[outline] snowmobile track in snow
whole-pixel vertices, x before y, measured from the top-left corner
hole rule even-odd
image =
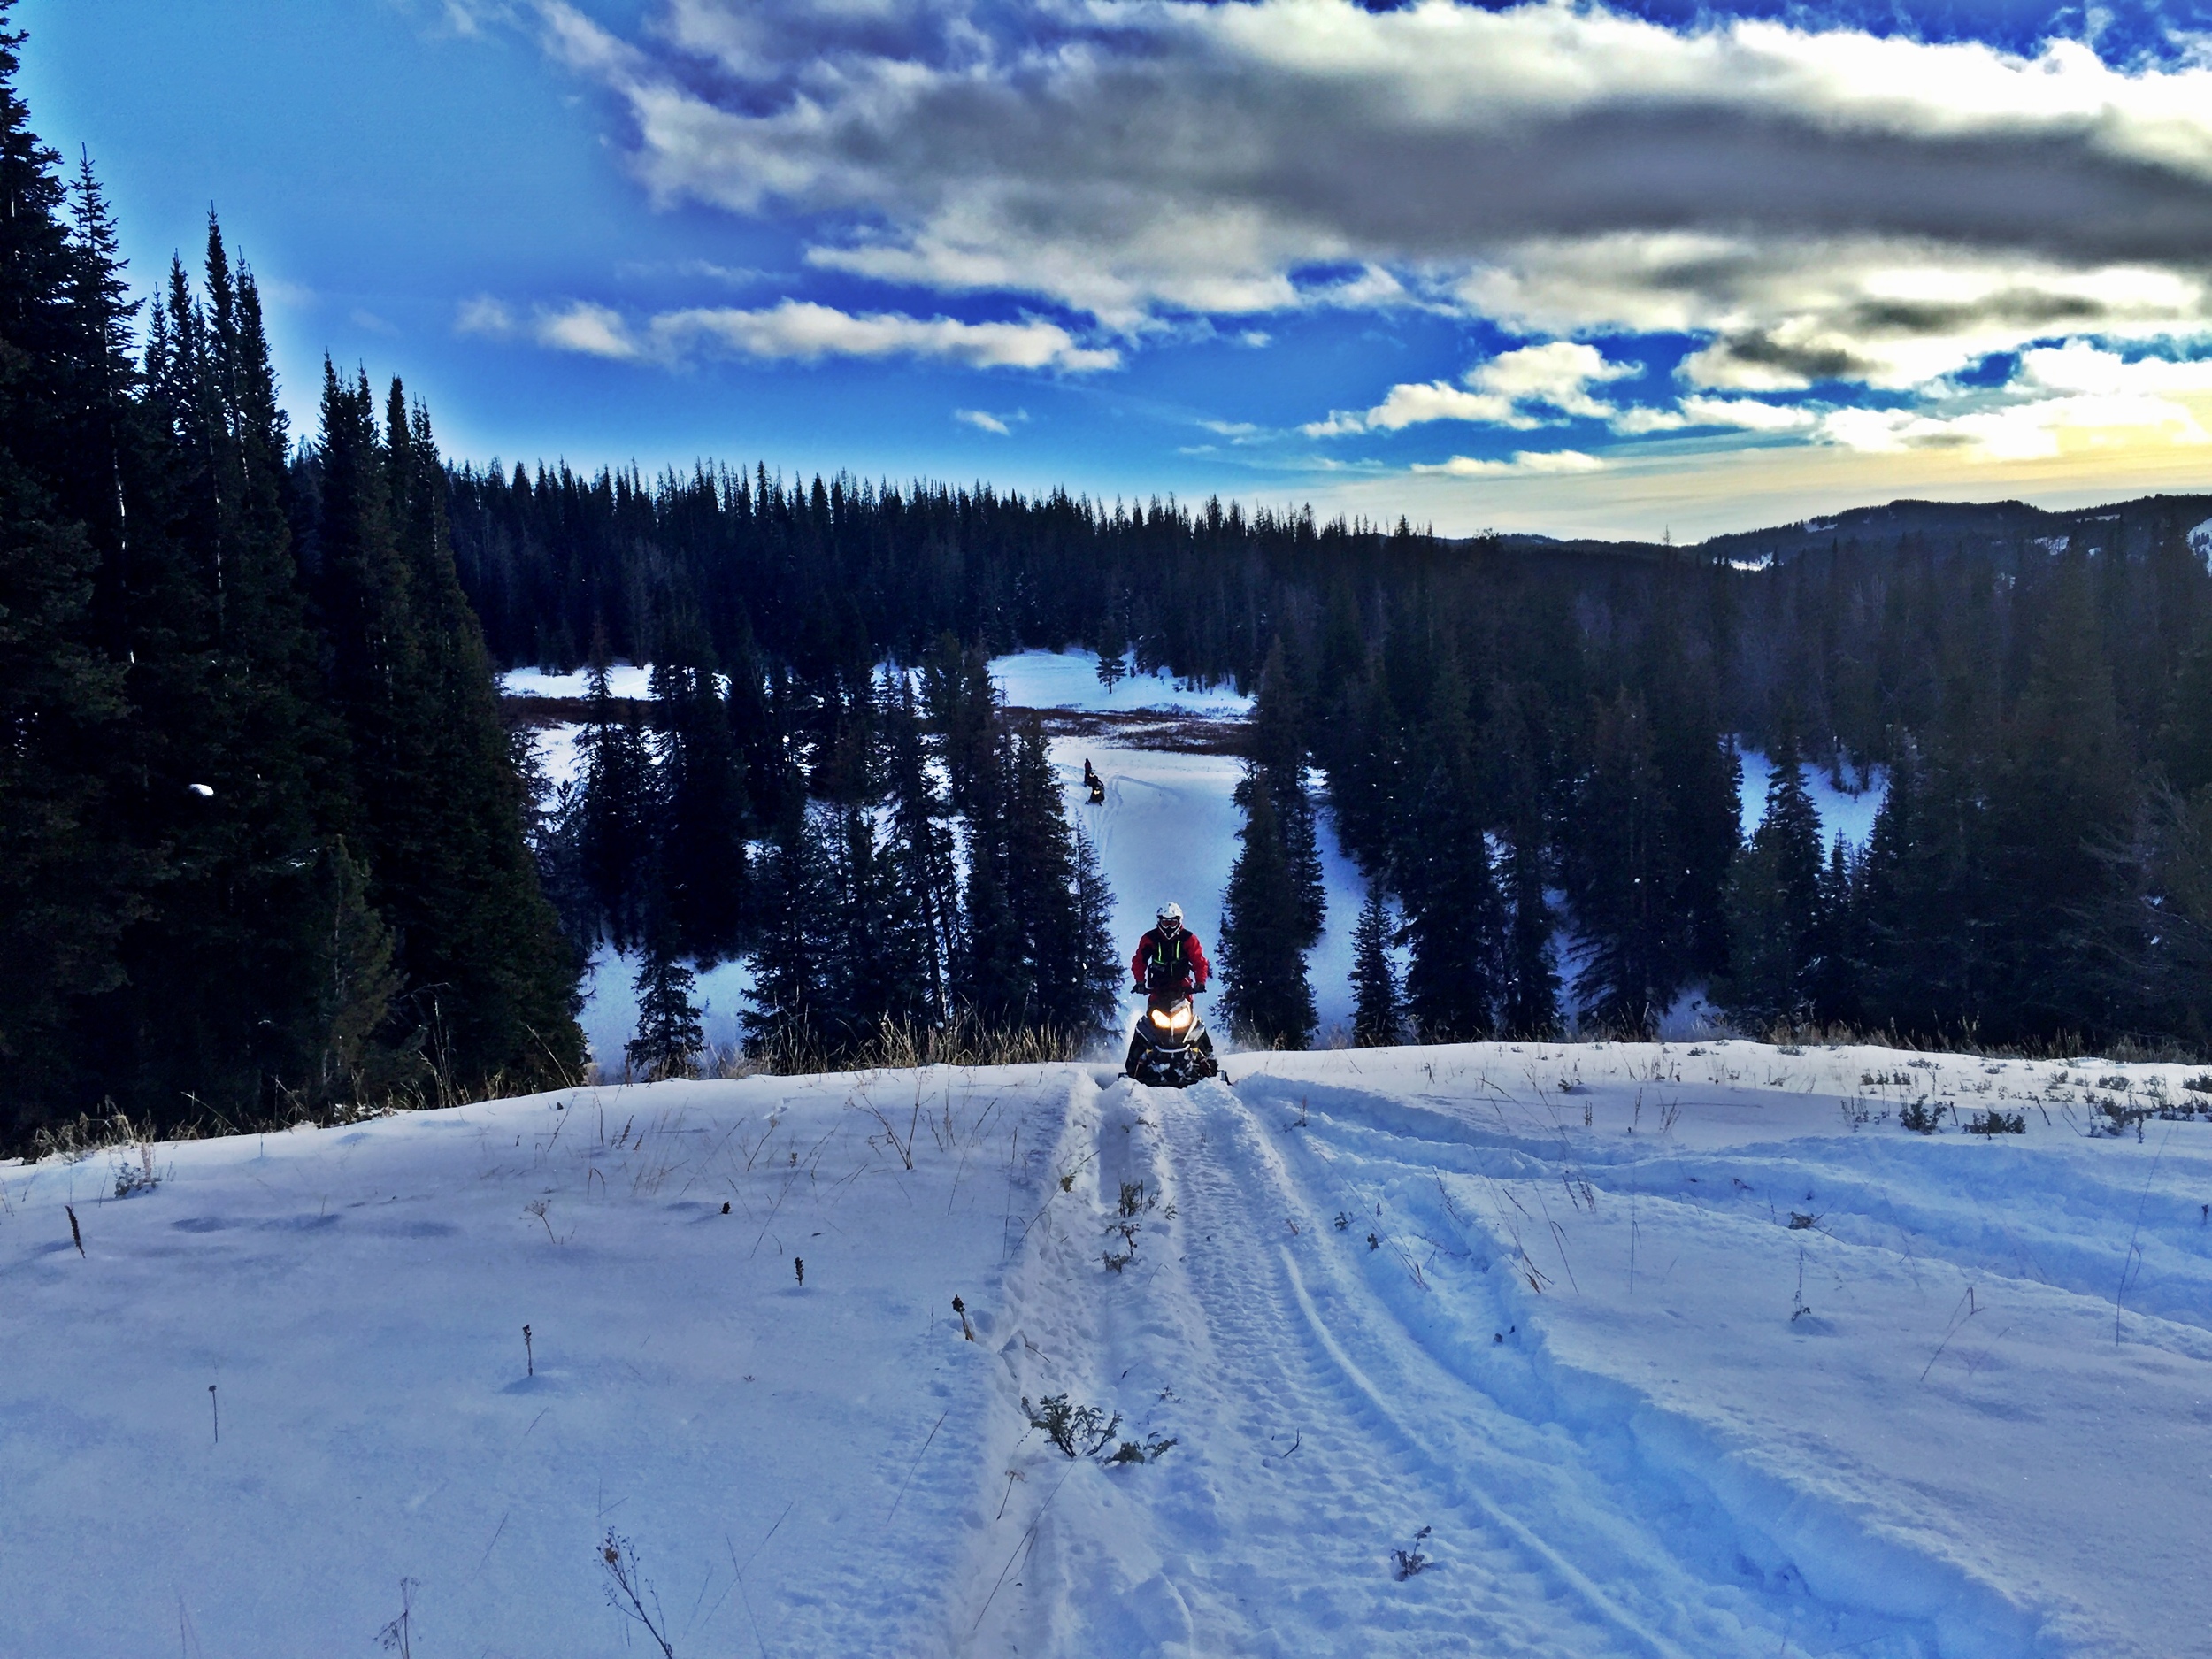
[[[1675,1658],[1819,1651],[1837,1637],[1861,1654],[1932,1652],[1920,1633],[1819,1605],[1786,1572],[1776,1581],[1741,1561],[1695,1562],[1667,1543],[1692,1508],[1710,1551],[1711,1505],[1687,1495],[1654,1513],[1649,1480],[1620,1485],[1605,1466],[1617,1449],[1586,1448],[1558,1423],[1530,1424],[1432,1353],[1375,1286],[1409,1273],[1402,1250],[1379,1242],[1402,1222],[1329,1187],[1325,1130],[1279,1127],[1277,1112],[1216,1085],[1155,1091],[1120,1081],[1071,1108],[1071,1132],[1089,1141],[1096,1230],[1108,1237],[1125,1181],[1147,1194],[1133,1259],[1118,1271],[1066,1248],[1048,1271],[1083,1308],[1055,1336],[1092,1348],[1061,1371],[1135,1417],[1148,1394],[1180,1439],[1163,1462],[1061,1489],[1039,1530],[1045,1563],[1021,1584],[1024,1611],[991,1632],[1016,1652],[1487,1653]],[[1425,1528],[1426,1569],[1402,1577],[1392,1560]],[[1169,1604],[1165,1619],[1108,1610]],[[1071,1224],[1061,1244],[1079,1248],[1084,1226]]]

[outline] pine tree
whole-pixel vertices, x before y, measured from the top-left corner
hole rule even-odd
[[[1096,848],[1079,826],[1073,832],[1074,895],[1072,938],[1075,975],[1069,1002],[1076,1017],[1073,1033],[1104,1033],[1112,1023],[1119,1001],[1124,970],[1112,933],[1113,893],[1105,876]]]
[[[1663,780],[1655,765],[1649,723],[1640,699],[1624,690],[1595,711],[1589,761],[1578,784],[1575,805],[1576,833],[1567,851],[1568,895],[1586,948],[1576,989],[1588,1016],[1602,1027],[1642,1034],[1653,1030],[1685,979],[1689,955],[1686,920],[1672,903],[1672,879],[1683,869],[1671,845],[1672,830]]]
[[[2119,730],[2112,674],[2098,627],[2085,560],[2069,552],[2054,571],[2029,669],[1990,788],[1989,825],[2000,902],[1992,918],[1997,971],[1984,1018],[1993,1034],[2109,1029],[2114,1011],[2104,1004],[2085,948],[2089,920],[2116,894],[2121,865],[2105,852],[2126,841],[2140,795],[2128,749]]]
[[[726,703],[703,639],[689,631],[654,669],[651,691],[664,753],[657,796],[662,895],[678,951],[703,966],[735,955],[741,943],[748,910],[748,803],[741,754],[732,732]]]
[[[381,435],[365,377],[349,388],[326,364],[318,472],[319,595],[333,644],[332,701],[345,724],[372,897],[398,934],[407,1015],[442,1070],[442,1086],[472,1090],[502,1075],[549,1081],[572,1076],[582,1060],[582,1037],[574,1022],[576,962],[561,936],[524,841],[526,801],[498,711],[487,651],[455,572],[444,509],[444,476],[426,417],[394,382]]]
[[[1471,696],[1455,653],[1441,649],[1425,655],[1427,717],[1417,748],[1427,758],[1424,789],[1395,827],[1394,884],[1405,913],[1404,939],[1412,948],[1406,985],[1407,1009],[1425,1041],[1458,1041],[1486,1037],[1494,1031],[1504,989],[1504,911],[1494,878],[1489,839],[1490,818],[1474,758],[1470,725]]]
[[[929,1021],[942,1025],[954,1011],[951,974],[960,940],[960,901],[953,839],[945,819],[947,809],[930,769],[922,720],[909,679],[901,673],[887,682],[880,726],[885,734],[887,783],[890,792],[890,856],[895,870],[895,879],[913,898],[926,943],[920,967]]]
[[[1463,749],[1442,755],[1432,770],[1419,815],[1422,830],[1401,861],[1400,887],[1407,910],[1405,934],[1413,952],[1406,983],[1407,1006],[1425,1042],[1479,1041],[1494,1034],[1505,987],[1503,969],[1504,918],[1472,771]]]
[[[1305,690],[1297,664],[1279,634],[1263,666],[1252,718],[1250,753],[1257,777],[1271,794],[1284,852],[1298,896],[1300,944],[1309,949],[1320,938],[1325,921],[1325,894],[1313,804],[1305,780],[1309,755]]]
[[[635,709],[612,696],[604,663],[595,663],[587,680],[587,718],[579,744],[580,787],[571,804],[580,885],[590,900],[593,941],[603,938],[620,952],[642,942],[655,851],[655,825],[659,805],[659,779]]]
[[[672,941],[663,928],[654,928],[649,934],[634,983],[641,1014],[636,1034],[624,1048],[628,1069],[650,1081],[692,1075],[696,1060],[705,1045],[700,1011],[692,1000],[696,980],[693,970],[674,955]]]
[[[1821,830],[1793,741],[1786,736],[1777,747],[1763,816],[1732,870],[1726,901],[1729,932],[1729,970],[1714,983],[1715,1000],[1740,1026],[1755,1030],[1805,1020],[1813,1011],[1813,977],[1823,903]]]
[[[1083,926],[1077,840],[1066,816],[1063,791],[1043,732],[1032,716],[1010,730],[1003,743],[1002,777],[1006,792],[1003,884],[1028,968],[1033,1004],[1025,1021],[1068,1035],[1086,1035],[1102,1026],[1111,1002],[1101,995],[1105,976],[1101,939]]]
[[[0,744],[0,1062],[8,1067],[10,1103],[0,1109],[0,1138],[18,1141],[35,1124],[81,1100],[81,1062],[67,1029],[73,1003],[119,984],[119,941],[159,872],[157,859],[119,833],[106,809],[119,783],[112,757],[127,744],[124,664],[94,649],[88,624],[98,554],[88,526],[62,504],[70,496],[112,495],[111,471],[81,472],[85,407],[100,402],[90,357],[107,363],[110,348],[97,338],[114,318],[69,303],[72,284],[86,276],[69,247],[53,153],[35,134],[16,85],[21,32],[0,32],[0,722],[7,740]]]
[[[1524,695],[1501,696],[1484,747],[1492,762],[1509,847],[1498,882],[1507,911],[1499,1024],[1502,1034],[1513,1038],[1547,1038],[1557,1032],[1559,981],[1553,957],[1554,919],[1548,891],[1549,864],[1543,788]]]
[[[1380,888],[1371,885],[1355,930],[1352,984],[1355,991],[1354,1044],[1363,1048],[1394,1046],[1399,1041],[1403,1012],[1395,966],[1389,953],[1394,934]]]
[[[826,872],[828,890],[816,967],[814,1031],[835,1056],[851,1053],[887,1024],[902,1027],[925,1025],[930,1019],[928,975],[930,942],[917,896],[902,881],[877,838],[872,810],[856,803],[842,810],[833,858]]]
[[[754,1006],[742,1016],[750,1050],[773,1056],[786,1047],[810,1041],[821,978],[819,937],[833,902],[828,856],[819,831],[802,800],[788,799],[758,873],[761,918],[753,955],[754,979],[749,996]]]
[[[115,451],[125,495],[103,585],[116,597],[108,621],[129,665],[142,779],[135,832],[171,850],[174,872],[123,948],[130,983],[98,1011],[109,1089],[119,1102],[165,1118],[196,1101],[234,1121],[251,1121],[283,1102],[321,1107],[339,1090],[390,1087],[403,1078],[380,1033],[395,987],[377,963],[390,949],[389,929],[357,893],[360,866],[346,842],[356,815],[344,783],[344,736],[319,707],[322,688],[292,544],[285,435],[251,272],[233,263],[211,215],[202,300],[175,261],[148,367],[143,435],[119,428]]]
[[[1244,1041],[1270,1048],[1303,1048],[1317,1019],[1305,966],[1301,894],[1264,772],[1254,767],[1236,792],[1246,818],[1240,833],[1241,847],[1225,892],[1220,943],[1223,1013],[1231,1031]]]

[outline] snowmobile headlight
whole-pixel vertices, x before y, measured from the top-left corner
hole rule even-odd
[[[1187,1002],[1174,1010],[1168,1018],[1168,1029],[1179,1033],[1188,1029],[1194,1022],[1194,1010]]]
[[[1149,1019],[1155,1027],[1163,1031],[1172,1030],[1173,1023],[1167,1010],[1156,1008],[1149,1012]]]

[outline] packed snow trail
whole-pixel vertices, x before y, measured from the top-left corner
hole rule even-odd
[[[1094,1343],[1083,1382],[1150,1430],[1179,1436],[1161,1464],[1110,1473],[1079,1469],[1080,1500],[1056,1484],[1056,1508],[1020,1594],[974,1651],[1131,1653],[1180,1642],[1192,1653],[1510,1653],[1531,1655],[1775,1654],[1789,1640],[1870,1654],[1933,1652],[1924,1634],[1822,1607],[1789,1579],[1678,1556],[1669,1541],[1709,1540],[1716,1518],[1686,1493],[1655,1507],[1559,1426],[1524,1420],[1433,1358],[1374,1294],[1373,1279],[1403,1273],[1402,1245],[1367,1241],[1395,1225],[1291,1134],[1217,1082],[1177,1094],[1116,1084],[1096,1104],[1094,1209],[1110,1248],[1126,1189],[1142,1188],[1135,1258],[1117,1274],[1082,1260],[1079,1229],[1061,1266],[1091,1274],[1101,1294],[1089,1310],[1062,1304],[1049,1333],[1063,1346]],[[1392,1551],[1418,1548],[1432,1564],[1402,1578]]]
[[[2212,1078],[2182,1067],[2015,1062],[1737,1043],[1504,1045],[1229,1057],[1230,1079],[1179,1094],[1135,1088],[1102,1064],[891,1072],[582,1090],[306,1131],[0,1166],[0,1651],[66,1659],[169,1650],[250,1658],[366,1648],[405,1607],[417,1654],[610,1655],[654,1647],[607,1602],[601,1540],[627,1538],[676,1654],[1108,1656],[1298,1654],[2168,1659],[2212,1652],[2202,1525],[2212,1509]],[[1137,1462],[1064,1457],[1028,1421],[1051,1397],[1100,1409]],[[1961,1133],[1991,1107],[2022,1133]]]

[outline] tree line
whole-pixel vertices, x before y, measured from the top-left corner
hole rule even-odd
[[[426,414],[395,380],[380,406],[365,378],[326,369],[319,434],[296,451],[278,400],[254,273],[232,259],[211,217],[197,280],[179,260],[145,316],[128,296],[113,218],[88,162],[66,180],[16,91],[20,33],[0,31],[0,1145],[91,1110],[148,1120],[265,1123],[362,1098],[434,1098],[572,1077],[582,1064],[573,956],[541,891],[525,833],[526,801],[501,718],[484,640],[453,563],[445,472]]]

